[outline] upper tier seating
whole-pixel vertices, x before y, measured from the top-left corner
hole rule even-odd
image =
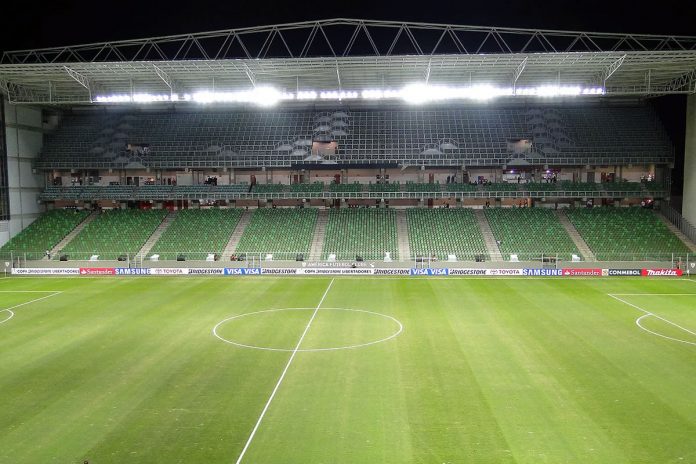
[[[311,193],[323,192],[324,188],[324,182],[314,182],[312,183],[299,183],[290,185],[290,191],[295,192],[313,192]]]
[[[484,184],[481,186],[484,191],[496,192],[497,191],[499,192],[516,191],[520,190],[521,184],[506,182],[501,182],[497,183],[492,183]]]
[[[396,192],[400,191],[401,186],[399,182],[393,182],[389,183],[369,183],[369,192]]]
[[[437,192],[441,191],[441,187],[439,182],[433,183],[426,183],[406,182],[405,187],[406,192]]]
[[[477,220],[473,210],[465,208],[442,208],[436,209],[416,208],[407,210],[407,216],[410,250],[412,256],[419,256],[436,257],[440,260],[447,259],[450,254],[455,254],[458,260],[468,260],[473,261],[479,255],[488,256],[486,246]]]
[[[325,260],[331,254],[335,254],[338,260],[354,260],[358,255],[367,260],[377,260],[385,258],[385,252],[391,252],[391,259],[398,259],[396,220],[396,211],[392,209],[358,208],[337,209],[330,210],[323,248],[323,253]]]
[[[155,112],[113,113],[93,112],[66,116],[57,130],[47,136],[43,151],[36,165],[40,169],[63,168],[150,168],[205,167],[265,165],[289,167],[304,162],[310,156],[313,139],[338,143],[334,157],[351,163],[364,161],[386,163],[410,162],[456,166],[464,164],[471,165],[502,166],[515,154],[508,145],[513,138],[531,140],[532,148],[524,157],[530,164],[605,164],[608,160],[615,163],[665,163],[674,160],[670,141],[652,109],[646,105],[608,107],[588,106],[571,106],[463,108],[453,109],[416,109],[319,112],[305,111]]]
[[[248,253],[274,254],[274,259],[285,260],[294,260],[296,254],[308,254],[310,249],[319,210],[308,208],[299,209],[295,208],[263,208],[253,212],[250,223],[246,227],[239,243],[235,250],[235,254]]]
[[[61,253],[69,255],[69,259],[88,259],[93,255],[99,255],[99,259],[115,259],[122,254],[136,254],[160,224],[167,214],[167,210],[152,210],[116,209],[102,212],[68,243]]]
[[[89,211],[81,210],[52,210],[43,214],[26,228],[7,242],[0,250],[4,257],[7,258],[6,254],[12,253],[15,257],[18,253],[29,253],[28,259],[38,259],[44,256],[45,250],[50,250],[66,236],[89,215]]]
[[[270,184],[255,184],[253,188],[252,192],[257,193],[277,193],[285,191],[285,186],[282,184]]]
[[[331,192],[361,192],[363,189],[363,185],[357,182],[349,183],[345,183],[337,184],[332,182],[329,186]]]
[[[538,260],[544,255],[570,261],[572,254],[580,255],[576,246],[564,228],[553,210],[542,208],[486,208],[485,213],[495,239],[500,242],[499,248],[505,260],[509,259],[510,254],[517,254],[520,260]]]
[[[175,219],[166,229],[150,251],[150,256],[157,253],[162,260],[175,260],[178,254],[184,254],[188,260],[205,259],[209,253],[221,255],[224,250],[242,214],[242,209],[187,209],[178,212]]]
[[[538,191],[542,191],[546,192],[551,191],[584,192],[593,192],[599,190],[602,184],[583,182],[559,181],[554,183],[544,182],[531,182],[522,185],[522,188],[527,191],[533,192]]]
[[[478,184],[462,183],[451,183],[446,185],[446,190],[452,192],[473,192],[478,190]]]
[[[600,260],[624,260],[628,261],[652,259],[657,260],[662,259],[671,260],[671,253],[686,253],[688,249],[651,210],[638,207],[623,208],[607,207],[573,209],[567,210],[567,215],[595,255]]]

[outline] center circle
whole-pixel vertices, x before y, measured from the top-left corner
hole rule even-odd
[[[388,341],[400,335],[404,327],[395,317],[376,312],[358,309],[340,308],[320,308],[302,344],[311,346],[297,349],[298,352],[308,352],[331,351],[360,348]],[[313,313],[317,308],[280,308],[258,311],[229,317],[217,323],[213,329],[213,335],[222,341],[240,347],[268,351],[295,352],[294,347],[278,346],[271,343],[264,343],[263,338],[274,335],[287,338],[294,346],[309,322],[309,314],[304,318],[302,312]],[[312,342],[312,338],[320,338],[329,336],[333,342]],[[312,328],[317,330],[312,335]]]

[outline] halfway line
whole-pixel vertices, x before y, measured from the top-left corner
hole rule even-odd
[[[319,309],[326,297],[334,282],[334,279],[332,279],[313,313],[292,353],[273,390],[260,415],[247,441],[236,462],[236,464],[240,464],[254,437],[270,405],[280,386],[304,339]]]

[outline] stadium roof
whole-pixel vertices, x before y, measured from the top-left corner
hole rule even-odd
[[[110,102],[193,101],[211,102],[274,103],[280,100],[335,100],[398,98],[420,102],[432,99],[461,98],[484,99],[495,97],[573,95],[645,97],[678,93],[696,93],[696,37],[562,31],[342,19],[316,21],[41,49],[4,52],[0,61],[0,89],[12,103],[47,104],[84,104]]]

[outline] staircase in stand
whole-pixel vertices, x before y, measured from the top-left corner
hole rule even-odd
[[[312,261],[317,261],[321,260],[321,254],[326,233],[326,227],[328,220],[328,210],[320,209],[318,213],[317,221],[316,223],[310,250],[309,259]]]
[[[596,257],[563,210],[556,210],[559,221],[575,244],[585,261],[596,261]]]
[[[243,213],[232,234],[223,252],[223,258],[229,258],[233,253],[239,243],[244,232],[251,219],[252,211],[248,210]]]
[[[142,247],[139,251],[137,256],[139,256],[143,259],[145,259],[155,244],[160,238],[163,233],[170,225],[176,217],[178,211],[170,211],[164,218],[160,224],[155,230]]]
[[[656,216],[668,227],[670,231],[680,239],[692,252],[696,253],[696,245],[673,224],[667,217],[662,214],[655,212]]]
[[[482,233],[488,254],[490,257],[491,261],[503,261],[503,258],[487,219],[483,210],[484,209],[475,209],[475,215],[479,224],[480,229]]]
[[[97,216],[97,212],[93,212],[89,215],[69,233],[57,244],[49,251],[52,258],[58,253],[87,226],[86,225],[93,221]],[[48,256],[43,259],[47,260]]]
[[[408,224],[406,210],[402,209],[398,209],[396,214],[397,228],[397,235],[399,258],[400,261],[405,261],[410,260],[410,246],[408,232]]]

